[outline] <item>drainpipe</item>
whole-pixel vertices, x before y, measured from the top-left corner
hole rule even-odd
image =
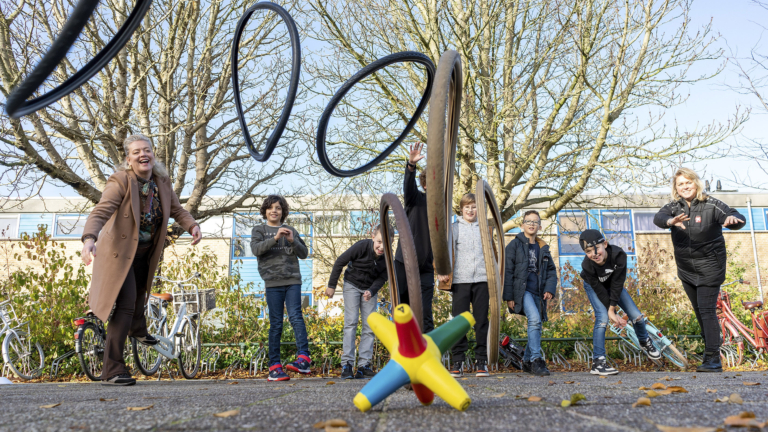
[[[763,301],[763,291],[760,273],[759,267],[758,256],[756,246],[756,241],[754,229],[754,225],[751,204],[751,198],[748,197],[746,201],[747,201],[749,215],[750,225],[750,229],[753,249],[758,287],[760,296],[760,300]]]

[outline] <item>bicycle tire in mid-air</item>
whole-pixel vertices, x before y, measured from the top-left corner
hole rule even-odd
[[[5,337],[3,342],[2,351],[4,360],[14,374],[18,377],[24,380],[31,380],[41,375],[45,365],[44,361],[45,357],[41,346],[38,342],[33,344],[27,339],[28,335],[14,331],[10,331]]]
[[[481,236],[481,240],[487,277],[487,283],[489,294],[489,303],[490,317],[487,338],[487,359],[489,365],[497,365],[499,358],[499,346],[504,269],[505,260],[504,255],[505,249],[501,216],[496,199],[490,186],[485,180],[479,180],[476,187],[477,215]],[[496,244],[494,244],[493,229],[497,233]],[[492,214],[488,215],[486,205]]]
[[[425,55],[418,52],[406,51],[388,55],[370,63],[347,80],[335,93],[324,110],[318,123],[316,141],[318,159],[327,172],[338,177],[351,177],[365,172],[377,165],[393,152],[407,137],[413,129],[420,118],[430,99],[435,73],[435,67],[432,61]],[[420,64],[425,67],[427,75],[427,82],[421,99],[413,115],[399,136],[384,150],[372,160],[357,168],[350,170],[340,170],[333,165],[327,153],[326,139],[328,124],[335,109],[344,97],[356,84],[382,69],[392,64],[409,62]]]
[[[134,338],[130,338],[132,346],[132,353],[134,358],[134,362],[138,370],[145,376],[153,376],[159,369],[163,360],[163,356],[156,350],[152,347],[143,345]],[[151,320],[152,322],[148,324],[148,334],[155,335],[166,336],[166,328],[157,324],[157,321]],[[155,304],[149,303],[148,306],[154,310],[151,316],[160,316],[159,307]]]
[[[396,275],[394,265],[394,253],[392,249],[392,238],[394,233],[390,233],[392,228],[389,224],[388,214],[391,209],[395,219],[396,228],[399,233],[399,243],[402,247],[403,259],[406,272],[407,289],[409,297],[409,305],[422,331],[424,330],[420,275],[417,264],[418,260],[414,242],[407,216],[398,197],[391,193],[385,193],[382,197],[380,203],[380,222],[382,239],[385,245],[384,250],[389,284],[391,311],[400,303]]]
[[[453,258],[451,221],[453,202],[453,185],[462,93],[462,66],[460,53],[450,50],[443,53],[438,64],[434,87],[431,97],[428,123],[427,188],[427,206],[431,246],[434,256],[435,270],[438,275],[452,275]],[[449,283],[440,282],[439,288],[445,290],[450,289]]]
[[[81,369],[88,378],[93,381],[100,381],[103,368],[103,360],[105,345],[106,333],[95,324],[91,322],[87,322],[78,328],[76,343],[76,350]]]
[[[266,162],[274,151],[287,125],[295,100],[299,84],[301,64],[301,50],[298,29],[291,15],[283,7],[271,2],[259,2],[247,9],[237,24],[233,41],[231,57],[233,94],[240,125],[249,153],[254,160],[261,162]],[[274,130],[266,140],[263,153],[259,153],[254,144],[245,118],[240,94],[238,62],[240,41],[249,19],[256,10],[272,10],[280,16],[287,27],[291,42],[292,54],[292,68],[290,81],[285,104]]]
[[[124,23],[114,36],[88,63],[62,83],[55,88],[40,96],[31,100],[27,100],[45,81],[58,66],[83,30],[98,4],[100,0],[80,0],[50,48],[33,70],[9,95],[6,101],[6,112],[12,119],[17,119],[25,115],[33,113],[59,100],[78,88],[94,76],[114,58],[123,48],[140,25],[151,5],[152,0],[137,0],[132,11]]]

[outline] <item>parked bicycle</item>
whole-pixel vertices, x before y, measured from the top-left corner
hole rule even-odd
[[[683,371],[687,369],[688,365],[687,359],[663,333],[644,316],[647,331],[654,345],[662,354],[668,360]],[[643,352],[640,344],[632,325],[628,324],[621,329],[610,323],[610,330],[639,352]],[[664,363],[663,358],[657,361],[651,360],[659,367],[664,367]]]
[[[0,318],[3,326],[0,335],[5,335],[2,346],[2,352],[3,360],[9,369],[18,377],[25,380],[30,380],[41,375],[44,367],[45,356],[40,343],[32,343],[28,321],[20,322],[13,306],[9,300],[0,303]]]
[[[742,302],[742,306],[750,312],[752,320],[752,329],[741,322],[734,314],[731,307],[730,295],[723,288],[739,283],[748,285],[749,281],[738,280],[721,286],[717,302],[717,314],[721,329],[722,346],[733,346],[736,350],[735,364],[739,365],[743,362],[745,347],[744,340],[748,342],[751,348],[755,350],[759,357],[768,351],[768,311],[763,310],[763,301]]]

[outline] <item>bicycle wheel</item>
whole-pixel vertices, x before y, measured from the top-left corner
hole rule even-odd
[[[103,331],[93,323],[88,322],[82,325],[78,330],[76,345],[76,350],[81,368],[87,377],[93,381],[100,381],[103,367],[103,360],[105,341],[105,335]]]
[[[688,365],[688,361],[676,347],[675,345],[670,343],[662,352],[664,356],[677,366],[683,371],[687,370]]]
[[[3,353],[4,359],[13,373],[20,378],[26,380],[30,380],[39,376],[42,372],[44,365],[44,354],[42,348],[39,343],[35,343],[33,348],[31,341],[22,333],[8,332],[3,343]]]
[[[194,320],[190,319],[186,319],[180,331],[181,336],[178,336],[176,342],[179,352],[178,365],[181,372],[186,379],[194,379],[198,372],[201,359],[201,346],[197,330],[197,326]]]
[[[132,351],[135,365],[140,372],[146,376],[152,376],[158,371],[162,363],[163,357],[159,352],[152,347],[144,345],[139,342],[135,339],[131,338]],[[148,328],[149,334],[155,335],[166,336],[165,328],[159,327],[156,320],[150,320],[151,322]]]
[[[478,180],[476,190],[477,210],[477,217],[480,227],[482,248],[487,275],[487,283],[489,295],[490,313],[490,318],[487,336],[487,354],[488,364],[493,365],[498,363],[501,314],[504,270],[504,246],[502,222],[496,199],[488,183],[484,180]],[[496,236],[492,235],[495,229]]]

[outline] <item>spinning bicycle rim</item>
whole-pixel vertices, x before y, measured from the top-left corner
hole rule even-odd
[[[410,51],[406,51],[385,56],[367,65],[346,81],[332,97],[321,116],[318,124],[316,144],[319,161],[328,173],[338,177],[351,177],[365,172],[377,165],[393,152],[407,137],[420,118],[430,99],[435,73],[435,66],[427,56],[421,53]],[[327,153],[326,138],[328,124],[335,109],[347,93],[359,82],[378,71],[392,64],[407,62],[417,63],[425,66],[427,74],[427,84],[420,101],[413,115],[399,136],[383,151],[371,161],[357,168],[350,170],[341,170],[333,166]]]
[[[135,339],[131,337],[132,351],[135,365],[140,372],[146,376],[152,376],[157,372],[163,359],[157,350],[150,346],[143,345]],[[158,328],[157,320],[147,319],[151,322],[148,326],[148,334],[166,336],[166,331],[165,326]],[[158,305],[150,304],[147,306],[152,308],[150,316],[159,316],[160,314]]]
[[[406,214],[398,197],[391,193],[387,193],[382,196],[380,203],[380,222],[382,238],[385,242],[384,250],[390,291],[392,311],[400,303],[396,275],[394,265],[394,256],[391,239],[394,233],[390,233],[391,229],[388,218],[389,210],[392,210],[395,220],[396,227],[399,232],[399,242],[402,246],[403,260],[406,272],[406,278],[408,286],[409,304],[419,327],[423,332],[423,312],[421,300],[421,287],[420,276],[417,264],[418,260],[410,227]]]
[[[260,2],[248,8],[237,24],[233,41],[231,58],[232,70],[232,82],[235,104],[241,128],[249,153],[254,160],[265,163],[270,157],[282,136],[294,105],[299,83],[301,64],[301,50],[298,30],[292,17],[285,9],[275,3],[267,2]],[[288,30],[290,36],[292,52],[292,71],[286,101],[276,126],[267,140],[262,154],[258,152],[249,133],[242,106],[239,83],[238,61],[240,41],[249,19],[254,12],[263,9],[270,10],[278,14],[284,22]]]
[[[20,378],[26,380],[30,380],[40,375],[44,366],[44,354],[42,348],[39,343],[31,344],[31,342],[13,332],[6,334],[3,344],[3,353],[8,365],[13,373]]]
[[[105,340],[102,334],[98,329],[96,325],[92,323],[86,323],[80,328],[78,338],[80,345],[80,349],[78,352],[78,358],[82,370],[89,379],[96,381],[100,381],[103,368],[103,360]]]
[[[6,100],[6,112],[11,118],[16,119],[41,109],[61,99],[78,88],[95,75],[119,53],[140,25],[146,13],[151,6],[152,0],[138,0],[126,21],[111,40],[83,67],[61,84],[47,93],[31,100],[27,100],[51,74],[59,64],[76,40],[92,15],[99,1],[95,0],[81,0],[73,11],[71,16],[63,27],[60,35],[56,38],[48,51],[34,69],[21,84],[14,89]]]
[[[177,347],[179,351],[179,356],[177,360],[179,369],[186,379],[194,379],[198,372],[201,359],[201,347],[197,330],[197,326],[193,320],[185,320],[180,331],[181,336],[177,338]]]
[[[481,239],[486,270],[490,304],[489,303],[490,317],[487,338],[487,347],[488,365],[494,365],[498,363],[499,355],[499,344],[504,267],[505,260],[502,221],[497,202],[491,188],[484,179],[477,182],[475,195],[478,202],[478,209],[477,216],[481,235]],[[490,208],[492,227],[488,225],[488,216],[486,208],[486,203]],[[491,228],[496,230],[497,236],[496,244],[494,244]]]
[[[427,189],[427,205],[431,246],[434,255],[435,269],[438,275],[452,275],[453,256],[451,222],[453,199],[453,184],[462,92],[462,71],[461,58],[458,52],[449,50],[442,55],[438,64],[435,81],[435,88],[431,98],[428,125],[428,140],[427,175],[429,187]]]

